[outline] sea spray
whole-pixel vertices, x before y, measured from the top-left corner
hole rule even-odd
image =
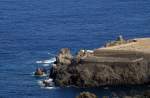
[[[42,87],[40,88],[49,89],[56,89],[55,85],[54,84],[53,79],[49,78],[50,79],[42,80],[38,80],[37,83],[40,84],[38,85]],[[44,82],[44,81],[50,84],[50,86],[46,86]]]
[[[51,59],[39,61],[36,61],[37,64],[50,64],[55,62],[56,60],[56,58],[51,58]]]

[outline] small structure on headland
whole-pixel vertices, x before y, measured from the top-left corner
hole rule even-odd
[[[133,42],[137,42],[136,41],[135,39],[131,40],[125,40],[121,34],[119,37],[118,35],[118,38],[114,41],[109,42],[105,44],[105,47],[109,47],[114,46],[125,44]]]

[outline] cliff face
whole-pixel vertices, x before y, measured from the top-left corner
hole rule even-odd
[[[140,84],[149,83],[150,81],[150,38],[143,38],[131,40],[126,41],[121,38],[120,36],[118,40],[113,42],[112,44],[107,47],[99,48],[92,51],[88,51],[84,50],[79,51],[76,56],[73,57],[69,49],[65,48],[60,50],[60,51],[57,57],[57,61],[55,62],[55,66],[52,67],[50,77],[54,79],[55,84],[61,86],[65,86],[72,85],[80,87],[96,87],[106,85],[115,85]]]
[[[139,58],[133,57],[126,58],[120,57],[107,57],[109,56],[104,57],[96,56],[92,53],[89,53],[85,51],[83,52],[80,51],[77,55],[78,56],[73,57],[71,56],[70,51],[69,49],[62,49],[57,58],[58,58],[55,64],[57,64],[51,70],[51,72],[50,77],[54,79],[55,84],[59,86],[65,86],[72,85],[80,87],[97,87],[105,85],[118,85],[135,84],[139,84],[148,83],[150,80],[149,62],[147,58],[141,55],[137,56]],[[63,57],[63,62],[59,62],[61,61],[60,58]],[[61,51],[67,51],[63,54],[62,55],[63,52]],[[66,62],[67,60],[67,64]]]

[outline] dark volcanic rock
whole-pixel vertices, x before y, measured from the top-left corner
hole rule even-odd
[[[59,86],[65,86],[72,85],[80,87],[97,87],[107,85],[122,85],[133,84],[133,85],[137,84],[141,84],[148,83],[150,80],[149,75],[149,62],[148,60],[144,58],[136,59],[134,57],[133,61],[132,59],[111,57],[101,57],[99,58],[92,55],[86,56],[85,58],[85,54],[81,52],[80,51],[74,59],[70,53],[70,50],[65,48],[66,49],[62,49],[57,57],[56,66],[51,69],[51,72],[50,77],[54,79],[55,84]],[[76,60],[76,58],[77,56],[78,58],[78,60]]]
[[[150,98],[150,90],[146,90],[148,91],[145,91],[139,94],[134,94],[122,96],[122,98]],[[115,98],[114,96],[113,98]]]
[[[38,76],[42,76],[44,74],[44,70],[40,68],[37,68],[34,74]]]
[[[144,92],[143,95],[148,97],[149,98],[150,98],[150,90],[148,90]]]
[[[75,98],[98,98],[95,94],[87,92],[84,92],[80,93],[80,95]]]

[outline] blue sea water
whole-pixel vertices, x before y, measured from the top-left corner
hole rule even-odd
[[[0,0],[0,98],[73,98],[77,95],[82,91],[90,91],[97,94],[99,97],[106,96],[111,96],[111,92],[122,92],[130,90],[141,90],[146,87],[128,87],[130,88],[119,87],[104,89],[105,88],[82,89],[67,87],[69,88],[59,88],[49,89],[41,88],[37,82],[43,78],[36,78],[32,76],[32,72],[39,66],[44,66],[41,64],[37,64],[36,61],[50,59],[54,57],[57,53],[59,49],[65,47],[69,47],[74,53],[81,48],[90,49],[96,48],[101,46],[107,41],[113,40],[116,36],[121,35],[127,38],[144,37],[150,37],[150,0]]]

